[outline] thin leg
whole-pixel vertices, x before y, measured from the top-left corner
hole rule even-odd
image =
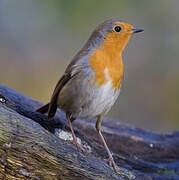
[[[77,139],[73,129],[72,123],[75,119],[71,117],[71,115],[67,113],[66,112],[66,117],[68,121],[69,126],[72,134],[73,139],[73,143],[75,146],[83,151],[85,150],[77,143]]]
[[[116,169],[118,169],[116,164],[115,163],[111,153],[107,145],[103,136],[101,132],[101,128],[102,116],[100,116],[102,115],[98,116],[96,124],[96,129],[98,133],[99,137],[103,144],[105,149],[106,149],[107,152],[109,157],[109,161],[112,165],[113,168],[116,173],[118,173],[118,170]]]

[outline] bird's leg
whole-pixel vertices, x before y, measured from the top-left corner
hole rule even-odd
[[[66,113],[66,117],[71,131],[73,139],[73,144],[78,148],[82,150],[80,151],[84,151],[84,150],[81,145],[80,146],[77,142],[77,139],[73,129],[72,123],[75,119],[70,115],[72,114]]]
[[[101,132],[101,127],[102,117],[100,114],[97,118],[96,127],[96,129],[98,133],[100,140],[102,141],[103,145],[106,150],[108,154],[109,158],[108,162],[110,162],[115,172],[118,173],[118,168],[114,161],[114,160],[110,151],[107,145],[103,136]]]

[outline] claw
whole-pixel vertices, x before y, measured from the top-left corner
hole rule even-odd
[[[119,173],[119,169],[117,165],[115,163],[113,157],[109,157],[108,160],[106,160],[109,166],[112,166],[114,170],[118,175]]]
[[[73,139],[72,143],[80,150],[82,150],[80,151],[84,153],[85,151],[85,149],[81,146],[83,145],[81,145],[78,143],[76,143],[78,142]]]

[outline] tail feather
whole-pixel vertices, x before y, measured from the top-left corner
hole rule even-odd
[[[49,103],[45,105],[37,109],[36,108],[36,112],[39,112],[43,114],[47,113],[49,108]]]
[[[54,117],[57,109],[57,104],[55,103],[50,106],[49,104],[48,113],[48,118],[50,119]]]

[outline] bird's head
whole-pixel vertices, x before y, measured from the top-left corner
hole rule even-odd
[[[108,48],[114,48],[121,51],[124,49],[128,41],[133,34],[144,31],[143,29],[139,28],[135,28],[131,25],[125,22],[118,19],[111,19],[107,20],[98,26],[93,32],[88,41],[89,42],[96,48],[101,48],[102,46]]]

